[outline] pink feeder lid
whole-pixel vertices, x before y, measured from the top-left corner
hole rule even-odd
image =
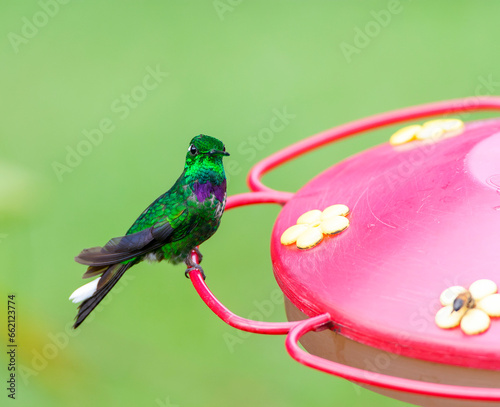
[[[271,242],[271,254],[275,277],[286,296],[302,311],[311,316],[328,312],[342,335],[367,345],[406,356],[441,363],[500,371],[500,318],[492,318],[490,329],[480,335],[467,336],[458,328],[445,330],[437,327],[433,319],[440,306],[439,297],[444,289],[456,285],[467,287],[477,279],[491,279],[500,286],[500,130],[500,119],[469,122],[461,135],[431,143],[416,141],[400,146],[392,146],[387,143],[351,157],[325,171],[307,184],[284,206],[274,226]],[[317,247],[301,251],[295,245],[283,246],[279,238],[287,228],[295,224],[298,217],[308,210],[325,208],[337,203],[346,204],[350,209],[350,227],[340,234],[326,237]]]

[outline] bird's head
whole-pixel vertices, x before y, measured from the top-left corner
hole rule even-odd
[[[186,162],[185,167],[190,169],[209,168],[216,170],[219,166],[222,170],[222,156],[230,156],[225,150],[225,146],[220,140],[206,135],[201,134],[194,137],[190,142],[186,156]]]

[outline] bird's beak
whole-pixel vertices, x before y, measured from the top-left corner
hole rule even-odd
[[[213,149],[208,152],[209,155],[219,155],[228,156],[231,154],[227,153],[229,152],[218,150]]]

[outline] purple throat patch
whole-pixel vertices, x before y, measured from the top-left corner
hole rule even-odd
[[[215,198],[221,202],[223,201],[226,190],[226,180],[222,180],[224,181],[219,185],[209,182],[201,184],[199,182],[195,182],[192,187],[195,194],[197,198],[200,202],[205,200],[209,198],[211,194],[215,195]]]

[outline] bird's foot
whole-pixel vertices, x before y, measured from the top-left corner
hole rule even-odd
[[[197,265],[193,265],[193,266],[188,267],[185,272],[185,274],[186,278],[190,278],[189,276],[192,271],[196,270],[200,271],[201,274],[204,280],[206,279],[205,273],[204,272],[201,266]]]
[[[203,256],[200,251],[198,247],[196,247],[192,250],[195,251],[198,256],[198,263],[202,263],[201,262],[203,258]]]

